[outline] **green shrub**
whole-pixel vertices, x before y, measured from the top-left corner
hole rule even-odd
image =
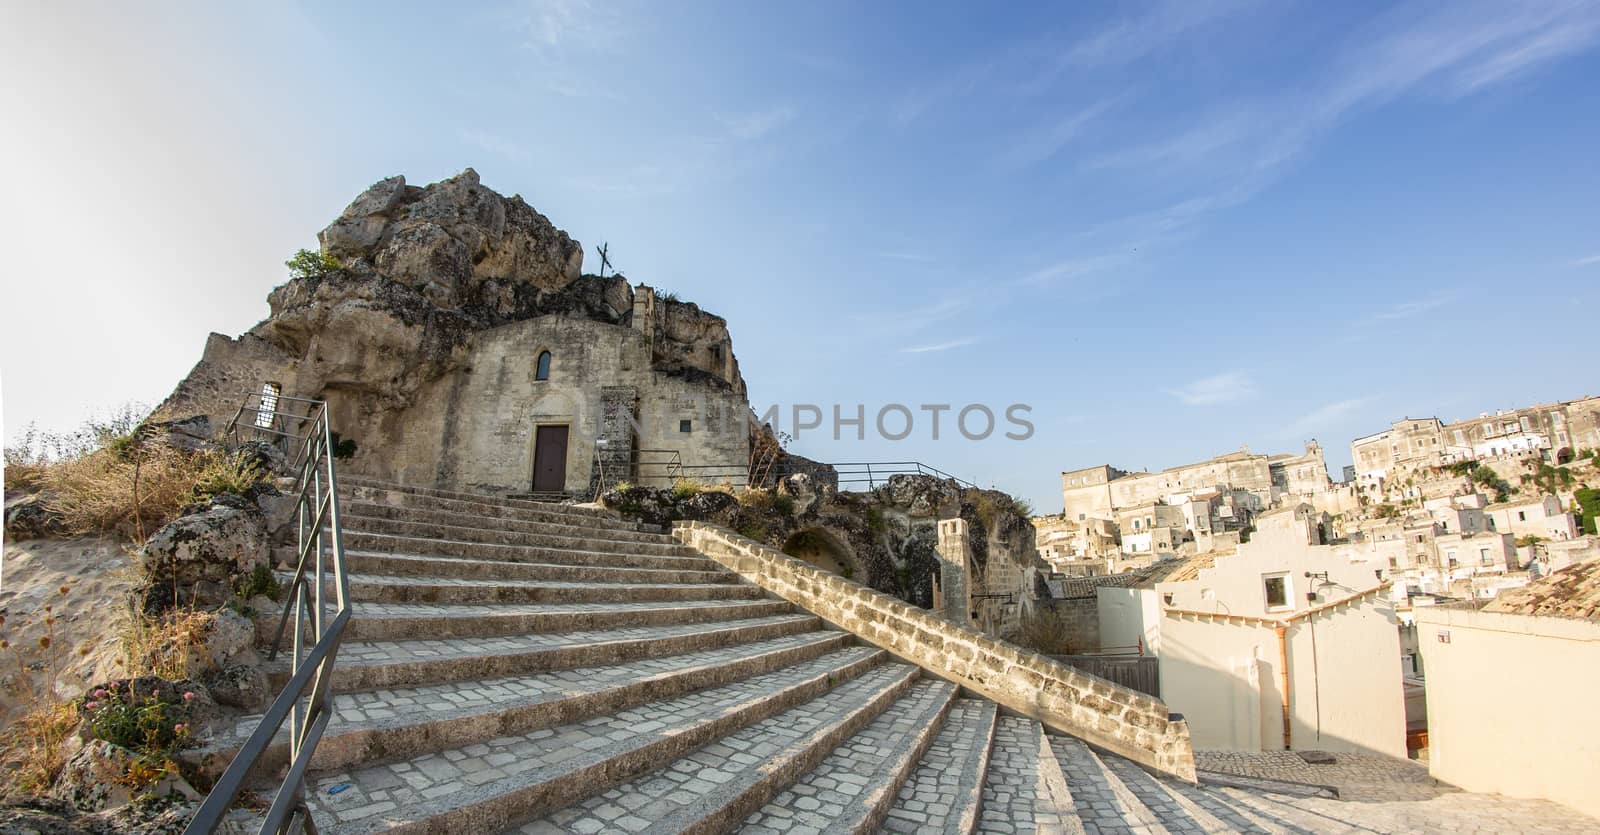
[[[282,585],[277,579],[271,568],[265,564],[257,564],[251,574],[239,581],[235,590],[236,597],[245,603],[258,595],[264,595],[274,601],[278,601],[282,594]]]
[[[344,266],[338,259],[320,252],[301,248],[284,264],[289,268],[291,279],[321,279],[344,270]]]
[[[1589,488],[1580,488],[1574,492],[1574,499],[1582,513],[1583,532],[1587,534],[1597,534],[1597,521],[1600,521],[1600,490]]]

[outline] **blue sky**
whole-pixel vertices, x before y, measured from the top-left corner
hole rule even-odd
[[[208,331],[241,332],[266,315],[265,293],[284,278],[281,264],[369,183],[396,172],[424,184],[473,166],[491,188],[521,195],[591,249],[604,240],[628,277],[673,291],[728,318],[754,405],[933,403],[1031,404],[1036,431],[1029,441],[929,439],[925,427],[899,443],[802,435],[794,449],[822,460],[920,460],[1059,510],[1058,472],[1099,463],[1154,470],[1237,448],[1293,452],[1309,436],[1323,441],[1336,477],[1353,439],[1408,414],[1445,417],[1595,393],[1593,333],[1600,288],[1600,4],[1215,2],[1038,4],[693,4],[542,2],[479,5],[465,12],[421,4],[95,7],[0,3],[0,155],[9,187],[0,199],[6,252],[0,362],[6,438],[27,422],[69,427],[95,407],[161,399],[197,358]]]

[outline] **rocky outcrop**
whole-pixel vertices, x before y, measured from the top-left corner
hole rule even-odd
[[[1007,494],[963,487],[955,481],[923,475],[896,475],[878,489],[864,493],[840,492],[805,472],[783,478],[775,491],[748,490],[737,493],[682,487],[675,489],[630,486],[627,490],[612,489],[601,496],[602,503],[632,519],[665,527],[678,520],[708,522],[798,556],[822,551],[831,570],[841,570],[851,579],[925,608],[932,605],[932,576],[937,570],[937,521],[958,516],[967,520],[975,568],[983,572],[991,559],[1009,561],[1023,577],[1039,565],[1032,525]]]
[[[138,752],[101,740],[92,740],[79,749],[66,763],[51,792],[51,796],[79,811],[96,812],[126,806],[138,796],[153,795],[158,798],[188,801],[198,800],[202,796],[179,775],[168,774],[147,785],[132,784],[128,776],[140,758]]]
[[[181,517],[159,530],[149,538],[137,556],[144,581],[140,593],[144,608],[148,613],[160,613],[178,604],[202,608],[214,607],[229,601],[238,582],[269,564],[269,547],[265,518],[253,505],[235,502],[238,506],[217,502],[200,512]]]
[[[6,537],[19,540],[66,536],[68,531],[61,513],[52,507],[49,492],[25,494],[19,492],[15,496],[7,495],[4,507],[4,532]]]

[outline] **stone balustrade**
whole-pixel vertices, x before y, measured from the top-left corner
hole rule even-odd
[[[1171,713],[1161,701],[938,617],[925,610],[810,565],[722,528],[699,522],[677,522],[672,532],[678,539],[768,591],[945,680],[951,681],[1022,715],[1161,772],[1194,782],[1194,757],[1187,723]]]

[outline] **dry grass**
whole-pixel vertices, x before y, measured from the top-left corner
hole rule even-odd
[[[36,707],[23,715],[0,736],[0,768],[4,769],[13,788],[36,795],[48,788],[55,780],[68,757],[64,744],[77,727],[79,715],[76,703],[57,701]]]
[[[10,654],[18,669],[13,684],[24,708],[18,719],[0,735],[0,767],[10,774],[14,786],[25,792],[36,793],[48,787],[55,779],[67,757],[63,744],[76,727],[78,718],[76,705],[61,698],[57,690],[57,679],[67,647],[63,646],[55,631],[56,620],[53,603],[43,607],[44,633],[37,638],[36,646],[16,646],[8,638],[0,638],[0,650]],[[45,676],[42,684],[36,683],[32,670],[41,670]],[[70,587],[63,585],[58,592],[63,599],[70,594]],[[0,627],[4,627],[4,618],[0,616]]]
[[[212,627],[215,614],[183,609],[173,610],[159,617],[150,617],[131,606],[120,628],[118,637],[121,653],[120,663],[125,669],[124,675],[131,678],[152,675],[169,680],[191,679],[192,667],[204,651],[204,639]]]
[[[146,444],[133,447],[99,449],[77,458],[44,465],[40,485],[47,493],[46,506],[62,516],[65,528],[75,536],[102,532],[141,541],[144,537],[178,516],[184,507],[226,492],[241,492],[262,479],[265,475],[236,455],[218,451],[188,452],[161,445]]]

